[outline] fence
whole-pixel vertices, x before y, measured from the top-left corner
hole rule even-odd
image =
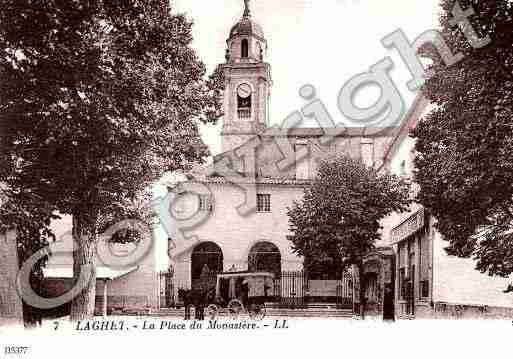
[[[170,308],[175,306],[177,300],[175,292],[175,285],[173,276],[173,272],[159,272],[159,286],[160,304],[160,308]]]
[[[351,275],[345,272],[341,279],[333,280],[324,280],[310,279],[307,272],[303,271],[287,271],[281,273],[281,277],[274,280],[274,300],[280,307],[289,308],[303,308],[313,303],[331,303],[340,308],[352,308],[353,296],[353,285]]]
[[[283,308],[302,309],[314,303],[330,303],[335,305],[339,308],[352,308],[353,298],[353,284],[351,275],[345,272],[341,279],[333,280],[326,280],[310,279],[307,272],[303,271],[283,271],[280,276],[274,279],[274,286],[270,300],[277,306]],[[174,307],[180,304],[176,291],[178,288],[172,273],[168,272],[159,273],[160,281],[160,308],[169,308]],[[213,283],[215,283],[215,277],[212,277]]]

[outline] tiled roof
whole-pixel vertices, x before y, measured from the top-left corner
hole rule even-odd
[[[233,26],[230,32],[230,38],[239,35],[253,35],[259,38],[264,39],[264,33],[262,28],[259,24],[252,20],[248,17],[244,17],[237,23]]]
[[[255,178],[247,177],[247,182],[237,181],[237,184],[245,184],[268,185],[278,185],[301,186],[307,186],[312,182],[309,180],[299,180],[288,178],[267,178],[257,177]],[[194,183],[217,184],[234,184],[230,180],[224,177],[207,177],[200,179],[195,179],[190,182]]]
[[[281,137],[285,136],[288,137],[320,137],[324,136],[345,137],[394,137],[399,129],[398,127],[352,127],[343,129],[335,128],[322,129],[320,128],[303,128],[281,129],[277,129],[271,128],[259,135],[265,137],[274,137],[272,136]]]
[[[106,267],[100,266],[96,268],[96,279],[102,279],[113,280],[133,272],[139,269],[138,266],[126,269],[120,269],[118,270]],[[60,279],[69,279],[73,278],[73,268],[70,264],[69,266],[51,266],[43,268],[43,273],[45,278]]]

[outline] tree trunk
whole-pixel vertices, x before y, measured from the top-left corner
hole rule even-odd
[[[74,281],[76,281],[82,271],[90,271],[90,280],[85,284],[74,283],[74,285],[82,285],[84,289],[72,300],[71,307],[71,320],[75,321],[88,319],[94,317],[96,290],[96,265],[95,261],[96,247],[96,219],[86,219],[87,217],[80,215],[73,215],[73,239],[74,243],[73,262],[73,273]]]
[[[17,236],[15,230],[4,233],[0,233],[0,326],[5,325],[23,325],[22,301],[16,289],[16,279],[19,266],[17,248]]]

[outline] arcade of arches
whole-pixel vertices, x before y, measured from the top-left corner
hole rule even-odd
[[[203,271],[207,268],[210,273],[219,273],[223,272],[223,253],[221,248],[214,242],[204,242],[195,247],[191,255],[191,282],[199,280]],[[258,242],[250,249],[248,257],[248,270],[251,272],[264,271],[274,273],[278,278],[281,273],[281,255],[277,246],[269,242]]]

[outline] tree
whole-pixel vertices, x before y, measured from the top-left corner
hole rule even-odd
[[[441,26],[443,35],[454,53],[459,52],[464,54],[464,59],[448,68],[434,52],[428,50],[424,53],[434,61],[430,71],[431,75],[422,91],[436,107],[418,126],[414,132],[417,153],[415,180],[421,187],[418,199],[437,219],[437,228],[449,244],[447,250],[449,254],[464,257],[474,256],[478,260],[477,269],[488,274],[505,276],[513,272],[513,234],[512,230],[513,208],[513,89],[513,4],[506,0],[459,0],[462,9],[472,6],[476,13],[471,19],[473,27],[479,38],[490,37],[490,44],[480,48],[474,48],[459,28],[450,25],[450,13],[455,0],[443,0],[442,4]]]
[[[218,70],[209,79],[205,79],[205,67],[192,48],[191,22],[183,15],[171,13],[163,0],[102,1],[98,0],[62,1],[37,0],[4,0],[0,9],[0,52],[0,73],[1,163],[11,170],[1,171],[3,181],[14,191],[23,195],[37,196],[64,215],[73,215],[74,261],[74,274],[90,269],[92,278],[85,289],[72,300],[72,321],[93,315],[95,294],[95,253],[99,220],[113,205],[133,198],[164,172],[183,168],[191,162],[200,161],[208,155],[208,149],[201,141],[198,131],[198,121],[213,122],[220,114],[223,81]]]
[[[135,220],[148,225],[155,223],[155,214],[151,206],[152,193],[148,189],[141,193],[137,194],[134,198],[126,199],[122,202],[116,202],[109,205],[98,219],[98,233],[107,233],[112,227],[127,219]],[[146,239],[136,226],[129,223],[122,228],[115,231],[109,239],[109,242],[121,244],[138,243]]]
[[[367,167],[361,162],[342,156],[322,160],[319,167],[317,177],[305,191],[304,197],[300,202],[295,202],[289,210],[291,237],[294,252],[304,257],[306,269],[326,265],[341,272],[351,265],[355,265],[358,269],[359,283],[360,315],[364,316],[364,286],[361,278],[364,257],[374,249],[376,240],[380,238],[381,220],[389,214],[406,210],[409,204],[409,183],[392,175],[379,175],[376,170]]]

